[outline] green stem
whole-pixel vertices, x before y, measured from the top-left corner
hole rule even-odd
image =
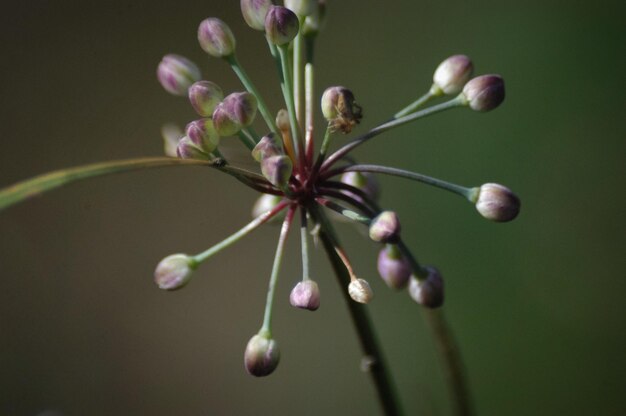
[[[333,268],[348,308],[357,333],[359,338],[363,354],[363,362],[368,364],[366,368],[374,383],[380,404],[386,416],[390,416],[402,414],[396,395],[392,379],[387,367],[370,319],[366,306],[353,301],[350,297],[346,289],[351,280],[346,268],[334,248],[337,246],[335,232],[325,215],[313,205],[308,210],[321,227],[320,238]]]
[[[289,230],[295,213],[296,207],[292,206],[289,210],[281,228],[281,230],[275,256],[270,279],[267,296],[264,317],[262,327],[259,333],[264,333],[271,337],[271,323],[275,290],[285,245]]]
[[[429,102],[431,99],[437,97],[430,91],[425,94],[409,105],[395,114],[393,118],[396,119],[403,117],[416,111],[420,107]]]
[[[213,246],[203,252],[192,257],[196,264],[200,264],[216,253],[228,247],[242,238],[272,218],[285,208],[290,203],[284,199],[272,209],[257,217],[255,219],[235,233]]]
[[[301,212],[301,249],[302,253],[303,273],[303,280],[307,280],[310,279],[309,255],[308,242],[308,236],[307,217],[306,210],[302,209]]]
[[[353,221],[355,221],[365,225],[369,225],[371,223],[371,219],[352,210],[342,206],[330,200],[323,198],[316,198],[316,202],[326,207]]]
[[[295,113],[299,126],[304,126],[304,96],[303,92],[304,86],[304,82],[303,78],[304,74],[304,46],[303,37],[300,30],[294,39],[293,48],[293,85],[295,109]],[[300,26],[301,28],[304,21],[303,17],[299,16]]]
[[[270,130],[278,134],[278,131],[276,127],[274,118],[270,112],[261,95],[245,71],[236,58],[235,54],[233,54],[226,58],[226,59],[235,73],[248,91],[256,97],[259,110],[267,125]]]
[[[314,81],[314,68],[312,62],[308,62],[305,66],[305,126],[306,131],[305,140],[305,149],[307,165],[312,165],[314,149],[314,110],[315,106]]]
[[[289,72],[288,63],[288,46],[278,46],[278,49],[281,60],[283,74],[285,82],[284,83],[285,88],[283,89],[285,102],[287,106],[287,110],[289,115],[292,138],[294,142],[294,146],[296,153],[296,157],[301,157],[303,152],[301,139],[300,136],[300,128],[296,116],[294,104],[294,99],[291,76]]]
[[[370,139],[382,133],[394,128],[424,117],[449,109],[466,105],[466,101],[461,95],[448,101],[425,109],[417,112],[382,124],[374,128],[360,137],[345,145],[327,158],[326,162],[321,166],[322,172],[326,170],[348,153],[358,146],[364,143]]]
[[[250,132],[245,129],[243,129],[238,132],[238,135],[241,141],[249,150],[253,150],[255,147],[257,143],[254,139]]]

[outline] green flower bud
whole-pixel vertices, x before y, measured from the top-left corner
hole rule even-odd
[[[355,279],[350,282],[348,287],[348,291],[351,298],[355,301],[359,303],[367,304],[372,300],[373,296],[373,292],[369,284],[366,280],[362,279]]]
[[[473,64],[469,57],[462,55],[454,55],[443,61],[437,68],[433,77],[433,87],[430,92],[435,95],[439,95],[443,94],[450,95],[461,93],[464,85],[469,81],[473,71]]]
[[[516,218],[520,211],[521,201],[510,189],[502,185],[494,183],[488,183],[482,185],[479,189],[475,202],[477,211],[484,217],[490,220],[498,222],[507,222]]]
[[[298,18],[295,13],[285,7],[277,6],[272,6],[267,15],[265,21],[265,29],[268,39],[273,43],[279,46],[283,46],[289,44],[294,39],[298,32],[299,28],[299,23]]]
[[[189,137],[195,146],[207,153],[213,152],[217,147],[219,143],[220,137],[214,127],[212,120],[208,118],[191,121],[186,127],[186,136]]]
[[[294,287],[290,294],[290,304],[295,307],[314,311],[318,309],[320,304],[320,293],[319,288],[316,282],[312,280],[303,280]]]
[[[183,136],[179,141],[177,147],[177,155],[179,158],[186,159],[210,160],[210,156],[206,152],[201,149],[187,136]]]
[[[308,16],[314,13],[317,6],[317,0],[285,0],[284,3],[286,8],[288,8],[299,16]]]
[[[190,86],[201,78],[201,74],[199,69],[193,62],[182,56],[174,54],[169,54],[163,57],[157,69],[157,78],[164,89],[172,94],[182,96],[186,95]]]
[[[292,173],[293,167],[291,159],[285,155],[269,156],[261,160],[261,171],[263,175],[270,183],[279,188],[284,188],[288,183]]]
[[[391,242],[392,243],[397,241],[400,233],[400,224],[396,213],[392,211],[384,211],[375,218],[372,221],[369,228],[369,235],[372,240],[378,242],[387,243]]]
[[[346,134],[351,132],[354,126],[359,123],[362,117],[362,110],[360,106],[356,104],[353,93],[347,88],[340,86],[328,87],[323,94],[321,101],[322,112],[325,118],[330,124],[332,131],[340,131]]]
[[[212,117],[216,130],[220,136],[230,136],[235,134],[240,131],[243,127],[250,125],[253,121],[256,115],[257,107],[257,101],[254,95],[247,92],[242,92],[238,93],[233,93],[227,96],[216,108]]]
[[[226,23],[217,18],[207,18],[200,23],[198,30],[198,40],[202,49],[210,55],[219,58],[231,56],[234,53],[236,44],[235,38],[232,32]]]
[[[284,153],[281,143],[276,139],[276,135],[273,133],[269,133],[260,140],[254,148],[251,153],[253,157],[256,161],[260,162],[264,159],[272,156],[283,155]]]
[[[280,352],[276,341],[265,336],[258,334],[252,337],[248,343],[244,355],[244,364],[247,372],[251,375],[258,377],[266,376],[272,373],[276,368],[280,359]]]
[[[433,267],[426,267],[428,274],[427,279],[418,279],[414,276],[411,277],[409,284],[409,294],[413,300],[422,305],[429,308],[436,308],[442,306],[444,299],[444,290],[443,281],[441,275],[437,269]]]
[[[210,117],[218,104],[222,101],[224,97],[222,89],[216,84],[210,81],[200,81],[192,84],[188,91],[190,103],[198,114],[203,117]]]
[[[197,266],[194,260],[189,256],[185,254],[175,254],[165,257],[157,266],[154,276],[155,282],[160,289],[169,290],[174,290],[179,289],[186,285],[190,280],[194,271]]]
[[[271,0],[241,0],[240,3],[242,14],[248,26],[256,30],[265,31],[265,18],[272,4]]]
[[[498,75],[483,75],[474,78],[467,83],[463,89],[462,94],[467,105],[473,110],[482,112],[491,110],[499,106],[503,101],[505,97],[504,80]]]

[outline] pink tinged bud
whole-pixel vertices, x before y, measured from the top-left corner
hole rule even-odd
[[[374,175],[368,172],[345,172],[341,177],[341,182],[345,184],[350,185],[359,189],[365,193],[368,197],[374,201],[377,201],[380,195],[380,187]]]
[[[295,13],[300,16],[308,16],[314,13],[317,6],[317,0],[284,0],[285,7],[289,9]]]
[[[198,30],[198,40],[202,49],[210,55],[219,58],[231,56],[234,53],[236,44],[234,36],[228,25],[218,18],[207,18],[200,23]]]
[[[474,78],[467,83],[463,89],[462,93],[466,101],[466,103],[473,110],[482,112],[491,110],[499,106],[503,101],[505,97],[504,80],[498,75],[483,75]]]
[[[433,81],[436,91],[432,91],[437,95],[442,94],[450,95],[457,94],[461,92],[464,86],[469,80],[473,72],[473,64],[468,56],[462,55],[454,55],[443,61],[437,68],[433,77]]]
[[[363,279],[355,279],[350,282],[348,287],[348,291],[351,298],[355,301],[359,303],[366,304],[372,300],[373,296],[373,292],[368,282]]]
[[[278,345],[275,340],[257,334],[251,338],[247,345],[244,355],[244,364],[247,372],[251,375],[258,377],[266,376],[272,373],[276,368],[279,362],[280,356]]]
[[[222,89],[216,84],[210,81],[200,81],[192,84],[188,91],[189,99],[192,106],[199,115],[203,117],[210,117],[215,109],[215,108],[224,98]]]
[[[362,109],[355,101],[353,93],[347,88],[340,86],[328,87],[323,94],[321,101],[321,106],[322,112],[325,118],[330,124],[332,131],[340,131],[346,134],[351,132],[354,126],[359,123],[362,117]]]
[[[187,136],[183,136],[179,141],[177,147],[177,156],[182,159],[186,159],[209,160],[210,156],[205,152],[196,146],[192,140]]]
[[[478,212],[484,217],[490,220],[498,222],[506,222],[515,219],[519,213],[521,205],[520,199],[509,189],[502,185],[494,183],[488,183],[482,185],[479,189],[475,205]]]
[[[212,117],[216,130],[220,136],[230,136],[235,134],[240,131],[243,127],[250,125],[253,121],[256,115],[257,109],[257,101],[255,96],[247,92],[242,92],[238,93],[233,93],[227,96],[216,108]]]
[[[295,13],[287,8],[280,6],[272,6],[267,14],[265,21],[265,29],[268,39],[273,43],[279,46],[283,46],[289,44],[294,39],[298,32],[299,28],[299,20]]]
[[[191,279],[193,271],[196,267],[196,265],[192,258],[185,254],[175,254],[165,257],[157,266],[154,276],[155,282],[160,289],[169,290],[174,290],[179,289],[186,285]]]
[[[270,183],[279,188],[284,188],[288,183],[292,173],[293,167],[291,159],[285,155],[278,155],[265,158],[261,161],[261,171],[263,175]]]
[[[253,157],[256,161],[260,162],[264,159],[272,156],[283,155],[284,153],[281,143],[276,139],[276,135],[274,133],[270,133],[263,137],[257,144],[251,153]]]
[[[320,303],[320,292],[317,283],[312,280],[303,280],[294,287],[290,294],[290,304],[295,307],[312,311],[318,310]]]
[[[195,146],[206,153],[212,153],[218,146],[220,137],[215,128],[211,119],[207,118],[196,120],[187,124],[186,129],[186,134]]]
[[[201,78],[201,74],[199,68],[193,62],[182,56],[173,54],[169,54],[163,57],[157,68],[157,78],[164,89],[172,94],[182,96],[186,95],[190,86]]]
[[[430,308],[435,308],[439,307],[443,304],[444,296],[444,292],[443,281],[441,275],[437,269],[433,267],[426,267],[428,274],[427,279],[419,280],[415,276],[411,276],[409,284],[409,293],[412,299],[423,306]]]
[[[164,142],[164,152],[166,156],[171,157],[178,157],[177,150],[178,143],[180,139],[185,135],[178,126],[174,124],[166,124],[162,126],[161,132]]]
[[[369,232],[369,236],[373,241],[385,243],[397,241],[400,231],[400,224],[396,213],[392,211],[384,211],[371,221]]]
[[[248,26],[256,30],[265,31],[265,18],[272,4],[271,0],[241,0],[240,3],[242,14]]]
[[[388,245],[380,251],[378,258],[377,267],[379,274],[388,286],[395,289],[401,289],[407,287],[412,270],[411,266],[407,258],[402,255],[398,249],[398,248],[392,245]]]

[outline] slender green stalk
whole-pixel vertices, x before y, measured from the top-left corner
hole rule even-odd
[[[390,167],[375,165],[364,164],[362,165],[351,165],[327,172],[323,177],[326,178],[342,173],[351,171],[356,172],[365,172],[385,174],[413,180],[446,190],[459,195],[471,201],[475,193],[474,188],[469,188],[448,182],[432,177],[418,173]]]
[[[281,60],[283,75],[285,80],[284,97],[287,109],[289,115],[292,138],[294,142],[294,146],[296,153],[296,157],[302,158],[303,154],[302,143],[300,135],[300,128],[296,116],[294,105],[294,100],[291,77],[288,66],[288,46],[279,46],[278,49]]]
[[[248,91],[256,97],[259,110],[267,125],[270,130],[278,134],[278,131],[275,125],[275,120],[264,101],[260,93],[236,58],[235,54],[233,54],[226,58],[226,59],[235,73]]]
[[[295,110],[296,118],[299,126],[304,126],[304,46],[303,37],[300,30],[294,39],[293,48],[293,87]],[[304,21],[304,17],[299,17],[301,28]]]
[[[420,280],[426,279],[428,276],[428,271],[423,267],[421,265],[417,260],[417,259],[402,240],[398,240],[397,246],[405,257],[407,258],[410,264],[414,275]]]
[[[321,197],[315,199],[319,204],[324,206],[332,210],[349,219],[360,223],[365,225],[369,225],[371,223],[371,219],[352,210],[342,206],[330,200]]]
[[[395,392],[395,388],[372,325],[366,306],[353,301],[350,297],[346,289],[350,281],[350,276],[342,261],[339,257],[335,249],[337,242],[334,230],[323,213],[314,206],[308,210],[321,227],[320,238],[331,263],[350,313],[353,322],[358,335],[363,353],[363,363],[369,364],[363,367],[371,376],[375,386],[379,402],[386,416],[402,415],[402,412]]]
[[[305,66],[305,126],[306,131],[305,140],[305,149],[307,164],[312,165],[314,149],[314,110],[315,106],[314,77],[314,68],[312,62],[308,62]]]
[[[271,210],[257,217],[248,224],[230,236],[201,253],[198,254],[192,257],[196,264],[200,264],[216,253],[228,247],[241,239],[276,215],[286,207],[290,203],[284,199]]]
[[[271,323],[275,290],[285,245],[289,230],[295,213],[296,207],[292,206],[289,210],[281,228],[280,234],[270,278],[262,327],[259,333],[264,333],[271,336]]]
[[[245,129],[241,129],[238,133],[239,138],[244,145],[250,150],[254,149],[257,143],[253,137],[250,133],[250,132]]]
[[[301,249],[302,253],[303,275],[303,280],[307,280],[310,279],[310,264],[309,259],[308,238],[308,234],[307,217],[306,210],[301,209]]]
[[[393,119],[397,119],[405,116],[414,112],[419,108],[427,103],[432,99],[436,97],[436,95],[432,94],[432,90],[428,92],[409,105],[403,109],[399,111],[394,115]]]
[[[424,117],[449,109],[466,105],[466,100],[460,96],[446,102],[433,106],[417,112],[382,124],[378,126],[344,146],[328,157],[328,158],[321,168],[322,172],[326,170],[348,153],[358,146],[364,143],[370,139],[382,133],[394,128]]]

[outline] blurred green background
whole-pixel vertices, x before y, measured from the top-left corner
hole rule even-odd
[[[458,109],[393,131],[358,150],[359,160],[407,168],[470,186],[492,181],[507,184],[523,198],[521,217],[509,224],[488,223],[458,197],[400,179],[381,178],[384,206],[398,210],[406,239],[425,263],[438,265],[446,278],[446,313],[462,348],[477,412],[482,415],[625,415],[625,272],[626,268],[624,78],[626,72],[624,6],[618,1],[393,1],[330,1],[328,22],[318,41],[317,90],[339,84],[351,87],[364,110],[365,120],[357,132],[364,132],[427,90],[435,66],[450,54],[465,53],[473,58],[477,73],[501,73],[506,80],[507,98],[502,107],[486,115]],[[323,252],[315,252],[313,275],[322,289],[322,308],[314,314],[292,309],[286,298],[301,274],[297,238],[291,239],[280,283],[274,331],[282,351],[282,362],[273,376],[256,380],[246,374],[241,363],[245,343],[259,328],[278,229],[267,226],[206,264],[186,289],[172,294],[157,290],[151,278],[155,264],[168,253],[201,251],[246,223],[255,194],[213,170],[173,168],[96,179],[67,187],[0,213],[0,415],[35,415],[48,410],[64,415],[136,415],[379,414],[373,387],[359,369],[360,351],[346,309]],[[182,124],[196,117],[186,101],[166,94],[156,82],[155,71],[162,54],[177,52],[200,63],[204,76],[230,91],[243,89],[223,61],[206,59],[196,42],[196,25],[205,17],[218,16],[230,24],[237,37],[239,57],[274,109],[281,105],[277,78],[262,37],[243,24],[237,1],[131,2],[36,1],[5,4],[0,20],[0,138],[0,187],[57,168],[105,160],[161,154],[160,125],[170,121]],[[370,308],[407,414],[448,415],[451,408],[435,351],[417,306],[403,293],[391,292],[375,275],[376,248],[354,227],[342,226],[340,232],[360,276],[370,281],[377,296]],[[234,159],[245,161],[246,153],[234,142],[227,145]]]

